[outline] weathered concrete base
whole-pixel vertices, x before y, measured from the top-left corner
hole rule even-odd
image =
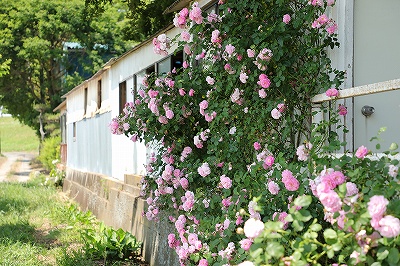
[[[145,260],[153,266],[170,266],[179,265],[178,259],[176,253],[168,247],[167,238],[168,234],[173,231],[173,227],[165,222],[151,222],[141,215],[146,207],[146,201],[139,197],[140,187],[140,176],[125,176],[124,182],[104,176],[93,173],[83,172],[76,170],[67,168],[64,182],[63,189],[70,197],[80,205],[82,211],[91,211],[96,217],[107,225],[117,229],[121,228],[132,233],[137,239],[143,242],[143,255]]]

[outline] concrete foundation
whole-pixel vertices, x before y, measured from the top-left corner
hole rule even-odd
[[[152,266],[169,266],[180,265],[176,253],[168,246],[167,239],[168,234],[174,230],[172,226],[165,221],[157,222],[148,221],[142,214],[145,210],[147,204],[144,198],[139,197],[141,176],[126,175],[124,182],[94,173],[89,173],[67,168],[64,182],[63,189],[70,197],[80,205],[82,211],[91,211],[96,217],[107,225],[116,229],[121,228],[132,233],[139,241],[143,242],[143,258]]]

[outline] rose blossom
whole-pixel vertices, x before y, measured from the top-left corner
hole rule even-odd
[[[224,188],[225,189],[227,189],[231,188],[232,184],[232,180],[228,177],[224,175],[223,174],[220,178],[220,186]]]
[[[280,118],[282,115],[277,108],[274,108],[271,112],[271,114],[272,118],[276,119],[276,120]]]
[[[208,261],[207,260],[203,258],[203,259],[200,260],[198,266],[208,266]]]
[[[271,83],[269,78],[264,74],[260,74],[259,77],[259,81],[256,83],[263,88],[269,88],[270,84]]]
[[[358,189],[355,183],[349,182],[347,182],[346,185],[346,197],[349,197],[354,195],[358,193]]]
[[[379,195],[375,195],[371,197],[368,203],[368,211],[372,219],[382,217],[386,210],[386,206],[390,203],[389,202],[384,196]]]
[[[280,189],[278,185],[278,184],[273,181],[269,181],[271,182],[268,182],[268,189],[271,194],[276,195],[278,194]]]
[[[274,159],[275,159],[272,155],[268,155],[270,156],[265,157],[263,167],[266,169],[270,167],[272,167],[273,163],[274,165]]]
[[[255,218],[251,218],[247,220],[244,225],[244,232],[247,238],[253,239],[257,237],[261,234],[264,229],[264,224],[262,221],[254,219]]]
[[[326,94],[327,97],[337,97],[339,95],[339,91],[335,88],[331,88],[327,90],[325,94]]]
[[[209,164],[207,163],[203,163],[198,169],[198,173],[203,177],[205,177],[211,173],[209,166]]]
[[[247,54],[249,58],[253,58],[255,55],[255,51],[251,49],[247,49]]]
[[[283,21],[286,25],[287,24],[290,22],[291,18],[289,14],[285,14],[283,17]]]
[[[261,149],[261,147],[260,143],[256,142],[255,141],[253,145],[255,150],[257,150]]]
[[[344,116],[347,114],[347,108],[343,105],[339,105],[338,109],[338,113],[339,115]]]
[[[327,211],[332,212],[337,212],[341,209],[342,203],[341,199],[340,198],[336,192],[332,190],[330,190],[326,193],[321,193],[319,194],[319,198],[321,202],[324,206]]]
[[[397,176],[398,172],[398,167],[397,167],[393,165],[389,165],[388,169],[389,167],[388,173],[391,177],[395,178]]]
[[[360,146],[357,150],[355,154],[356,157],[360,159],[364,158],[368,153],[368,149],[364,146],[362,146],[364,145]]]
[[[251,239],[243,239],[238,243],[242,246],[240,247],[246,251],[248,251],[250,248],[253,242]]]
[[[390,215],[386,215],[386,216],[379,220],[379,228],[377,229],[382,236],[385,237],[391,238],[396,237],[400,234],[400,220],[397,218]]]
[[[267,94],[265,90],[264,89],[260,89],[258,92],[260,98],[262,98],[262,99],[266,98]]]
[[[206,80],[209,85],[214,85],[215,81],[212,77],[208,76],[207,75]]]

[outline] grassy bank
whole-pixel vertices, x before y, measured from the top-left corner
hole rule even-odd
[[[39,139],[32,128],[29,127],[20,123],[18,120],[11,117],[0,117],[0,135],[1,153],[5,152],[18,151],[37,152],[39,145]]]
[[[19,266],[36,266],[50,265],[65,266],[118,265],[141,265],[130,261],[107,261],[89,258],[85,252],[81,234],[82,230],[98,230],[98,224],[90,213],[83,213],[60,192],[53,187],[46,187],[40,184],[43,180],[38,178],[25,184],[19,183],[0,183],[0,265]]]

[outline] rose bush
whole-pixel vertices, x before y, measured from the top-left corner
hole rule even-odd
[[[393,265],[398,264],[399,224],[399,184],[396,178],[398,161],[386,156],[373,160],[368,157],[368,149],[362,146],[355,155],[334,156],[346,143],[340,143],[337,132],[345,129],[339,121],[347,112],[345,105],[330,109],[322,106],[321,112],[330,112],[330,119],[313,125],[312,96],[324,91],[334,102],[345,73],[331,68],[327,50],[339,45],[336,38],[337,24],[324,13],[335,3],[331,0],[276,0],[218,1],[218,14],[202,12],[197,3],[179,12],[174,19],[175,26],[181,28],[183,33],[170,40],[165,34],[154,39],[155,52],[164,55],[174,42],[186,54],[182,69],[174,69],[165,76],[150,75],[144,81],[133,102],[126,104],[123,114],[113,119],[110,125],[113,134],[125,134],[134,141],[144,141],[149,148],[147,172],[143,179],[143,196],[147,197],[148,209],[145,214],[148,219],[158,219],[165,213],[176,229],[168,237],[168,245],[176,250],[182,265],[300,265],[355,264],[360,261],[370,264],[376,261]],[[388,155],[394,153],[394,146]]]

